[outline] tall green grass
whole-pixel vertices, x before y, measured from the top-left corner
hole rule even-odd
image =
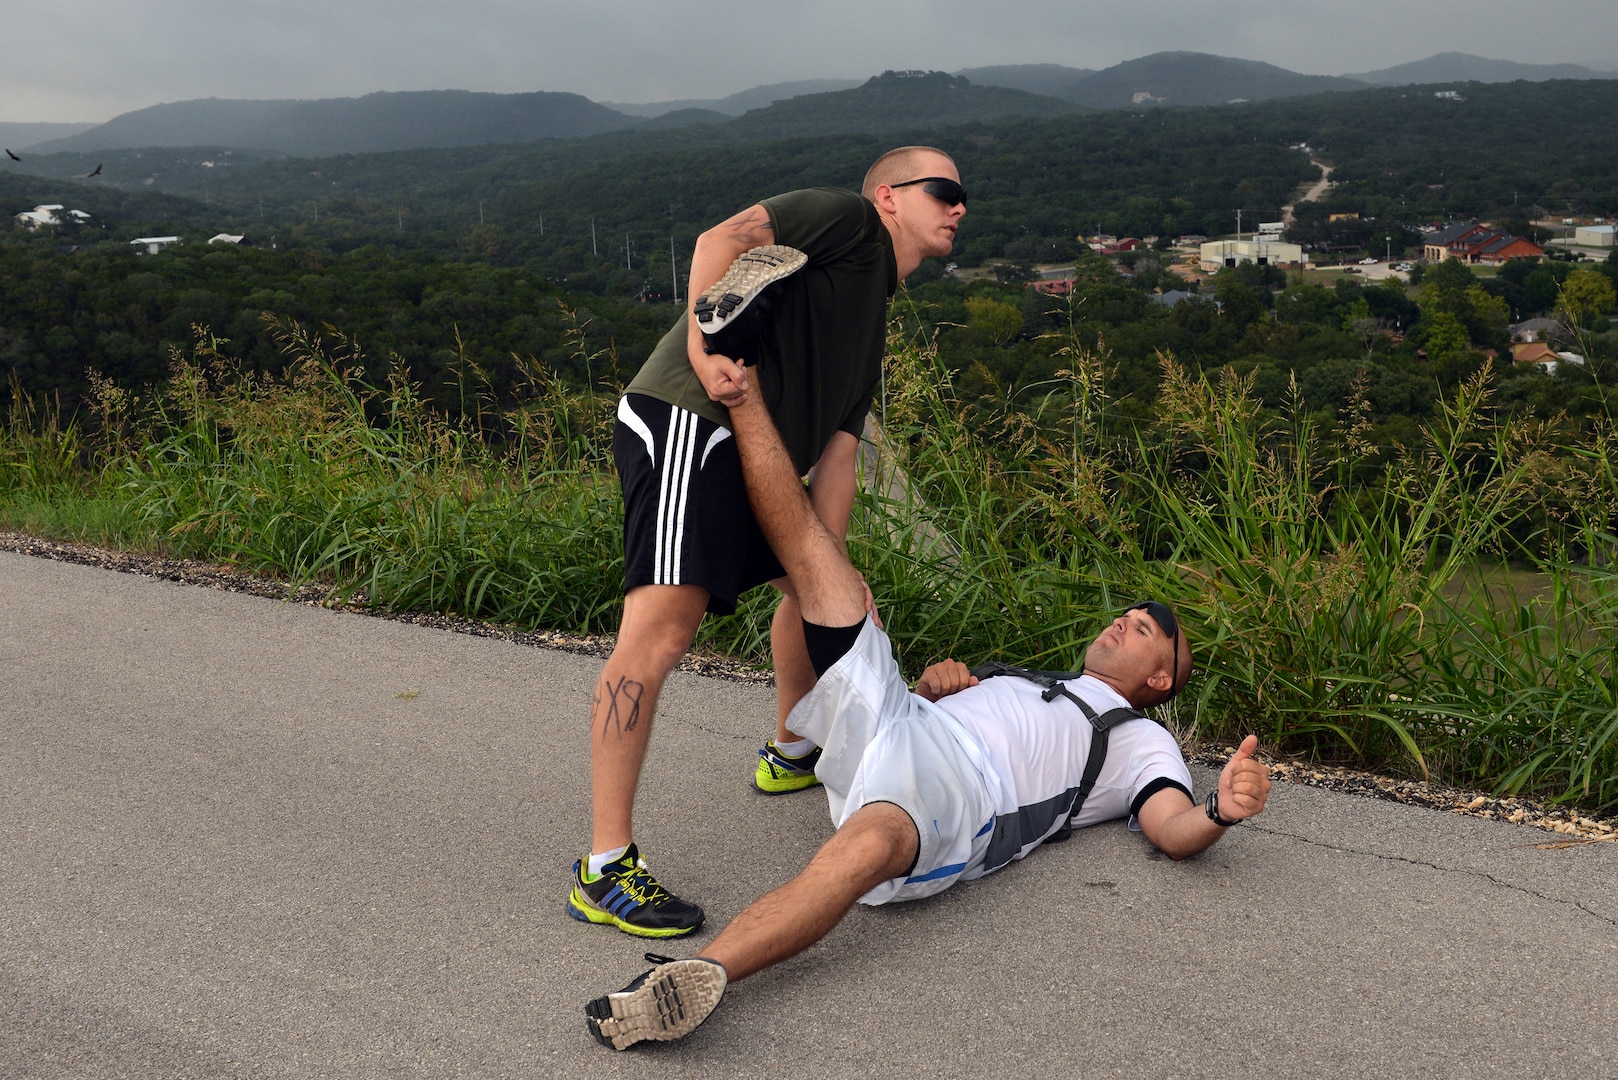
[[[1108,394],[1107,359],[1067,338],[1051,344],[1070,366],[1055,381],[997,401],[961,401],[930,343],[895,334],[890,343],[881,466],[858,503],[849,541],[909,670],[940,656],[999,657],[1051,668],[1076,666],[1101,620],[1145,596],[1173,603],[1195,647],[1200,671],[1166,719],[1179,731],[1224,739],[1255,730],[1275,750],[1576,802],[1588,810],[1618,810],[1618,584],[1611,566],[1618,474],[1611,431],[1572,440],[1548,427],[1497,418],[1489,407],[1486,373],[1460,389],[1418,444],[1389,453],[1367,446],[1357,412],[1329,439],[1301,407],[1267,415],[1240,378],[1206,379],[1164,357],[1157,404],[1127,424]],[[609,456],[617,365],[576,327],[574,345],[599,385],[571,388],[535,368],[517,401],[494,401],[470,364],[462,370],[467,402],[454,422],[428,409],[401,367],[378,386],[364,383],[354,341],[284,322],[276,327],[289,363],[281,378],[252,377],[229,366],[206,331],[175,357],[171,380],[144,401],[103,383],[82,425],[15,395],[0,443],[0,521],[39,532],[148,547],[325,585],[335,599],[591,633],[615,628],[621,603],[621,506]],[[762,589],[703,631],[707,644],[762,663],[774,596]],[[1507,597],[1473,571],[1507,556],[1532,559],[1551,585],[1535,596]],[[1519,547],[1525,523],[1548,515],[1557,532]]]
[[[1172,719],[1179,728],[1227,739],[1255,730],[1271,748],[1446,780],[1563,798],[1612,810],[1618,803],[1617,577],[1579,561],[1616,548],[1608,528],[1618,502],[1613,441],[1604,430],[1582,443],[1542,423],[1501,419],[1490,409],[1485,370],[1447,402],[1419,445],[1382,452],[1366,443],[1363,405],[1329,441],[1300,405],[1274,418],[1262,413],[1247,382],[1229,375],[1212,382],[1164,358],[1156,414],[1132,430],[1101,422],[1109,407],[1104,357],[1067,348],[1073,369],[1015,402],[962,402],[930,349],[900,342],[890,352],[888,440],[903,450],[908,496],[870,504],[858,557],[891,613],[892,632],[917,660],[946,651],[1072,667],[1101,620],[1128,602],[1152,596],[1173,603],[1195,644],[1199,671]],[[1508,606],[1474,569],[1509,556],[1526,559],[1555,586]],[[1528,549],[1516,537],[1550,502],[1560,507],[1563,532]]]

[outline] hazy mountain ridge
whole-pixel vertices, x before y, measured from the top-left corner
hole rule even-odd
[[[38,144],[71,136],[98,126],[91,123],[26,123],[0,122],[0,145],[15,152],[31,150]]]
[[[1011,117],[1047,117],[1080,111],[1073,103],[1003,87],[981,86],[943,72],[886,72],[853,89],[793,98],[748,113],[731,123],[739,135],[775,138],[855,132],[883,134],[932,126],[996,120]]]
[[[722,99],[613,107],[568,93],[497,94],[466,91],[383,92],[356,98],[301,100],[204,99],[162,104],[120,115],[106,123],[60,137],[43,129],[80,128],[84,125],[1,125],[6,144],[35,154],[94,153],[116,149],[211,146],[307,157],[527,142],[550,138],[576,138],[620,131],[737,124],[737,138],[865,132],[874,134],[1019,116],[1050,116],[1078,107],[1110,109],[1149,106],[1208,106],[1238,100],[1261,101],[1386,85],[1618,77],[1575,65],[1528,65],[1451,53],[1354,77],[1304,75],[1269,64],[1192,52],[1164,52],[1094,71],[1055,64],[1005,65],[964,69],[954,77],[939,73],[889,73],[858,84],[845,80],[807,80],[756,87]]]
[[[754,109],[767,107],[778,101],[806,95],[839,91],[858,87],[863,80],[851,79],[813,79],[762,85],[718,99],[688,99],[639,104],[604,101],[600,104],[631,116],[653,118],[679,111],[710,111],[734,118]]]
[[[575,94],[541,92],[518,94],[499,94],[454,90],[375,93],[358,98],[316,99],[311,101],[208,99],[163,104],[125,114],[79,135],[38,144],[35,152],[44,153],[138,147],[217,145],[312,156],[534,140],[597,134],[635,126],[639,121]]]
[[[1024,64],[1020,65],[1002,65],[962,69],[952,73],[980,85],[1004,87],[1042,95],[1061,98],[1077,83],[1097,73],[1094,69],[1075,68],[1057,64]]]
[[[1618,77],[1618,72],[1597,71],[1579,64],[1526,64],[1508,60],[1496,60],[1463,53],[1448,52],[1434,55],[1423,60],[1374,71],[1344,76],[1378,86],[1469,81],[1492,83],[1519,81],[1547,81],[1553,79],[1598,79]]]
[[[1198,106],[1224,104],[1233,100],[1267,100],[1328,92],[1366,89],[1366,83],[1340,77],[1305,75],[1260,62],[1188,52],[1164,52],[1128,61],[1082,78],[1059,96],[1093,108],[1120,108],[1142,103],[1135,101],[1138,95],[1147,95],[1169,106]]]

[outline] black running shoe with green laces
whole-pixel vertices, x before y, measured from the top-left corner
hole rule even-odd
[[[573,885],[567,904],[568,914],[581,921],[611,925],[632,935],[662,938],[683,936],[699,928],[705,919],[701,907],[680,900],[661,886],[649,872],[635,845],[630,844],[622,857],[605,866],[599,877],[586,882],[584,860],[577,860],[573,867]]]
[[[603,1045],[622,1051],[641,1041],[672,1041],[682,1038],[702,1024],[720,1003],[728,981],[725,969],[715,961],[701,958],[677,960],[647,952],[646,959],[657,966],[639,976],[621,991],[591,1000],[585,1008],[589,1031]]]

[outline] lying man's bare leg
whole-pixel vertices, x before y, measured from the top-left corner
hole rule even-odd
[[[872,803],[861,808],[821,847],[804,871],[786,884],[760,898],[737,915],[703,953],[724,966],[730,981],[739,980],[799,953],[827,935],[861,897],[881,883],[906,873],[916,856],[919,839],[914,823],[905,811],[890,803]]]
[[[846,550],[818,518],[767,410],[756,392],[729,411],[754,516],[794,585],[804,620],[823,626],[851,626],[862,621],[866,612],[864,582],[847,558]]]
[[[821,748],[788,728],[788,719],[797,703],[813,688],[818,678],[804,638],[802,614],[791,581],[784,577],[770,583],[783,593],[771,626],[771,650],[777,689],[777,727],[773,738],[765,744],[755,765],[753,787],[766,794],[777,795],[804,790],[821,783],[816,771]],[[833,436],[809,475],[808,496],[818,518],[839,542],[846,546],[847,527],[856,492],[859,439],[842,430]]]

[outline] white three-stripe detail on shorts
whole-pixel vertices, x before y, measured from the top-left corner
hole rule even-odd
[[[670,412],[659,501],[656,545],[654,551],[654,584],[681,585],[680,545],[683,539],[687,494],[695,451],[697,415],[674,407]]]
[[[648,458],[654,469],[656,466],[656,456],[653,433],[645,421],[631,407],[628,394],[620,399],[617,414],[618,420],[638,436],[644,444]]]

